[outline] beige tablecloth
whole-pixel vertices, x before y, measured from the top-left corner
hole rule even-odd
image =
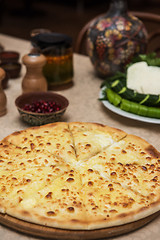
[[[160,124],[155,124],[142,122],[124,117],[112,112],[103,106],[103,104],[97,99],[99,98],[100,86],[103,81],[96,77],[93,67],[90,62],[89,58],[85,56],[74,54],[74,86],[68,89],[59,92],[68,98],[70,103],[68,108],[62,120],[69,122],[74,121],[97,122],[122,129],[128,133],[135,134],[144,138],[153,145],[160,151]],[[21,121],[17,110],[14,103],[17,96],[21,94],[21,83],[25,72],[25,68],[23,65],[21,75],[18,79],[10,80],[8,87],[5,91],[7,98],[7,114],[0,118],[0,139],[17,130],[21,130],[30,126]],[[120,237],[111,239],[124,240],[160,240],[160,217],[158,217],[148,225],[136,231]],[[0,34],[0,42],[5,48],[5,50],[15,50],[20,52],[21,56],[20,58],[25,54],[29,53],[31,47],[30,42],[23,40]],[[0,225],[0,239],[7,240],[31,240],[36,238],[19,233]]]

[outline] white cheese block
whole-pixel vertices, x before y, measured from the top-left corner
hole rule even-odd
[[[160,93],[160,67],[152,66],[148,66],[146,62],[139,62],[130,66],[127,71],[127,87],[139,93],[146,94],[152,94],[159,95]]]

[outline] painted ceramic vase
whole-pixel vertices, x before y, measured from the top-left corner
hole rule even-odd
[[[87,35],[87,52],[90,58],[99,77],[105,78],[105,77],[113,75],[117,71],[123,71],[126,65],[130,62],[132,58],[140,53],[145,53],[147,45],[147,37],[148,35],[143,23],[136,17],[128,13],[127,8],[127,2],[124,0],[111,0],[110,6],[108,11],[105,15],[98,18],[90,25]]]

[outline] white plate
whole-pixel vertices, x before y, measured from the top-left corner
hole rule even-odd
[[[108,101],[106,100],[102,100],[104,101],[100,101],[104,104],[104,106],[113,112],[122,116],[132,119],[140,121],[149,123],[153,123],[160,124],[160,119],[154,118],[145,117],[141,116],[131,113],[124,111],[117,107],[113,105]],[[100,96],[98,97],[103,98],[103,87],[100,92]]]

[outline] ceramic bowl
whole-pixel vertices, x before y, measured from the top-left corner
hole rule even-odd
[[[18,62],[20,54],[18,52],[14,51],[3,51],[1,52],[0,53],[0,59],[1,63],[6,62]]]
[[[8,74],[9,78],[11,78],[11,79],[19,77],[19,76],[21,69],[21,64],[16,62],[4,62],[0,64],[0,67],[4,69]]]
[[[21,95],[15,100],[15,104],[18,110],[23,121],[24,121],[30,124],[31,125],[37,126],[46,124],[59,121],[62,116],[65,112],[69,104],[69,101],[63,96],[59,94],[51,92],[47,91],[49,92],[35,92],[25,93]],[[31,104],[35,102],[40,101],[38,100],[51,101],[55,102],[61,106],[61,108],[59,111],[48,113],[39,113],[27,111],[23,109],[26,103],[27,104]]]

